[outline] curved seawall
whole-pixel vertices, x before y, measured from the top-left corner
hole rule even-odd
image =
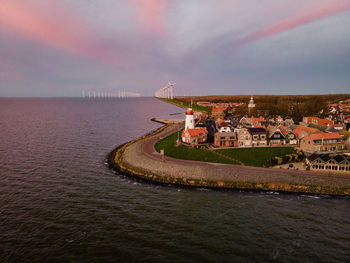
[[[149,134],[121,146],[114,150],[109,156],[109,165],[113,168],[132,177],[154,183],[171,184],[184,186],[226,189],[277,191],[301,193],[327,194],[332,195],[350,195],[350,175],[344,174],[321,174],[316,172],[253,167],[225,164],[211,163],[177,159],[162,155],[155,151],[154,145],[158,140],[167,136],[180,129],[183,124],[168,124]]]

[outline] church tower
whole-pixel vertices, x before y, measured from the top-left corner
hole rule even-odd
[[[248,105],[248,109],[249,111],[255,108],[255,104],[253,98],[253,97],[252,95],[250,101]]]

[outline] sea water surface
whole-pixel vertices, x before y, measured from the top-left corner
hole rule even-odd
[[[104,164],[106,155],[117,146],[158,128],[160,124],[149,121],[153,117],[169,117],[170,113],[184,111],[153,98],[122,99],[76,99],[58,98],[54,99],[0,99],[0,262],[272,262],[350,262],[350,200],[345,198],[267,193],[184,189],[171,186],[162,186],[136,182],[122,175],[116,174]]]

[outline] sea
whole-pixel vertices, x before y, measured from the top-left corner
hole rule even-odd
[[[184,112],[180,108],[152,98],[106,99],[59,98],[1,98],[0,103],[0,262],[328,262],[350,262],[350,199],[328,196],[278,193],[274,192],[222,191],[204,189],[191,189],[165,185],[157,185],[135,181],[108,168],[105,157],[116,147],[158,128],[162,125],[151,121],[153,117],[171,118],[184,116],[169,114]]]

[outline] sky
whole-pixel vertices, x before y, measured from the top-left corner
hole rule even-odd
[[[266,94],[295,94],[350,93],[350,0],[122,0],[0,0],[0,97],[80,97],[83,91],[116,93],[120,90],[139,93],[143,96],[151,96],[170,81],[175,83],[175,95]]]

